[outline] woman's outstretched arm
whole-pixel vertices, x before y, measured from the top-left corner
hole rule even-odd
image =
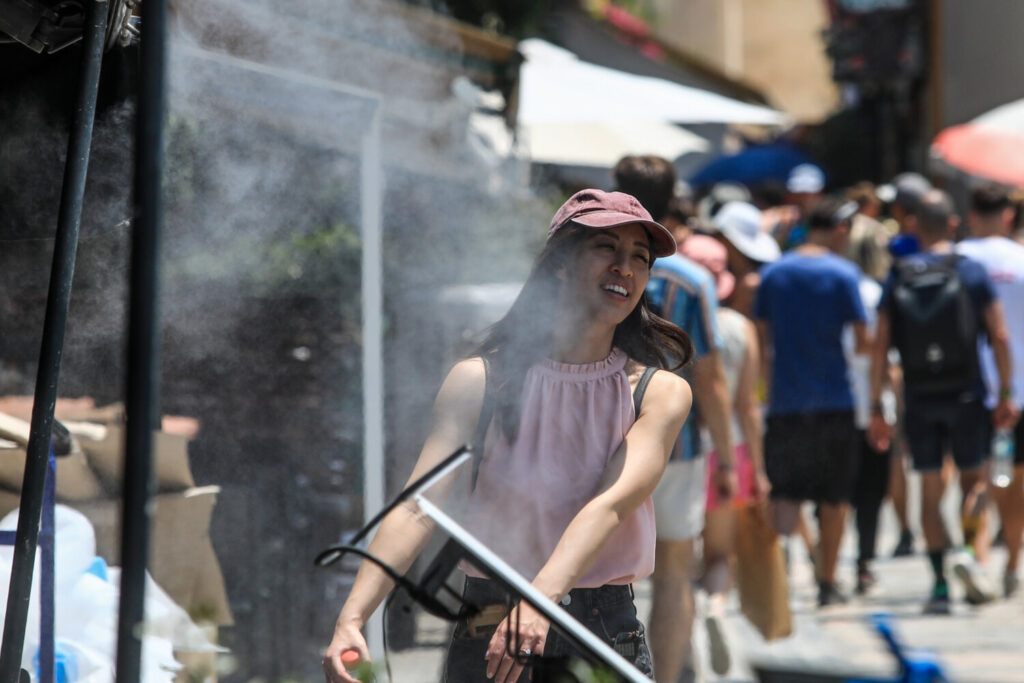
[[[409,480],[417,479],[458,448],[472,440],[480,415],[485,387],[485,372],[483,363],[478,357],[460,362],[450,371],[435,400],[430,431]],[[392,588],[394,583],[379,567],[365,560],[361,565],[351,591],[340,612],[332,640],[325,653],[323,665],[327,681],[353,683],[357,680],[348,674],[341,660],[341,654],[347,650],[357,650],[362,661],[369,661],[369,652],[360,630]],[[405,502],[386,516],[367,551],[402,573],[408,570],[429,539],[434,527],[420,512],[413,502]]]

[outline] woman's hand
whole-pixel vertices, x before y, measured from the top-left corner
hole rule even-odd
[[[889,449],[892,441],[892,427],[886,422],[881,414],[875,413],[871,417],[867,433],[869,443],[876,452],[883,453]]]
[[[346,665],[354,669],[359,665],[370,660],[368,649],[358,623],[354,621],[339,619],[333,638],[325,653],[322,665],[327,683],[358,683],[359,679],[355,678]],[[349,652],[356,652],[359,658],[352,661],[343,661],[343,655]],[[344,659],[348,660],[353,657],[349,653]]]
[[[738,477],[733,467],[723,467],[719,466],[716,470],[713,476],[713,481],[719,500],[723,502],[729,502],[737,494],[738,488]]]
[[[525,663],[529,657],[543,654],[550,623],[546,618],[526,603],[520,602],[498,626],[489,644],[486,655],[487,665],[486,672],[488,678],[492,678],[497,683],[515,683],[518,679]]]
[[[999,401],[992,414],[992,419],[996,428],[1008,430],[1013,429],[1020,417],[1020,411],[1009,396],[1003,396]]]
[[[759,504],[765,504],[768,502],[771,489],[771,484],[766,474],[762,468],[755,472],[753,482],[753,494],[755,502]]]

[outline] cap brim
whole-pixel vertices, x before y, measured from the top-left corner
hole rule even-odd
[[[602,211],[576,217],[571,221],[581,225],[594,228],[608,229],[631,224],[639,224],[647,228],[652,242],[653,256],[662,257],[676,253],[677,245],[674,236],[666,227],[655,221],[638,218],[632,215],[620,212]]]
[[[884,203],[890,203],[895,199],[896,193],[896,188],[891,184],[884,184],[877,187],[875,192],[880,201]]]
[[[836,224],[851,220],[858,212],[859,208],[857,202],[851,200],[840,206],[835,213],[834,218]]]
[[[775,239],[766,233],[760,232],[756,238],[751,239],[740,233],[731,226],[723,225],[719,227],[723,235],[743,254],[752,260],[764,263],[774,262],[780,258],[781,250]]]

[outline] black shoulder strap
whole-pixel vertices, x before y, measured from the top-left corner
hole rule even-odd
[[[639,416],[644,395],[651,378],[658,369],[654,367],[648,366],[645,369],[633,393],[633,400],[635,417]]]
[[[485,386],[484,395],[478,422],[471,445],[472,463],[471,490],[475,488],[479,469],[483,456],[484,443],[487,431],[492,419],[495,405],[495,397],[489,380],[490,372],[490,367],[488,359],[482,355],[481,359],[483,363],[485,372]]]

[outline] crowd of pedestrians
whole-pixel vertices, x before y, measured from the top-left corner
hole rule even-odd
[[[849,601],[848,588],[837,576],[839,553],[851,509],[857,534],[856,594],[869,593],[877,580],[872,570],[880,509],[889,496],[902,530],[894,556],[913,554],[916,544],[906,506],[907,468],[921,477],[920,529],[934,580],[921,588],[925,613],[950,614],[949,572],[964,583],[966,600],[976,606],[1016,592],[1024,519],[1024,436],[1019,416],[1024,400],[1024,233],[1020,229],[1021,207],[1006,189],[990,184],[973,188],[963,223],[950,196],[918,174],[905,173],[880,189],[867,182],[826,194],[824,173],[812,164],[796,167],[783,190],[724,182],[694,194],[680,191],[671,163],[654,156],[629,156],[615,167],[616,188],[634,195],[674,232],[679,253],[655,261],[647,291],[653,309],[685,330],[694,341],[697,359],[684,373],[693,387],[694,407],[655,495],[658,553],[652,582],[651,645],[657,681],[693,680],[694,589],[707,594],[705,619],[712,669],[724,674],[731,662],[720,618],[728,589],[735,509],[761,502],[777,534],[803,536],[813,563],[821,609]],[[960,486],[960,532],[945,528],[939,504],[955,473]],[[1013,444],[1011,473],[992,485],[992,441]],[[1007,545],[1006,567],[988,567],[988,550],[994,536]],[[1002,586],[989,577],[1001,570]],[[995,507],[1000,526],[989,523]],[[706,487],[693,485],[700,472]]]

